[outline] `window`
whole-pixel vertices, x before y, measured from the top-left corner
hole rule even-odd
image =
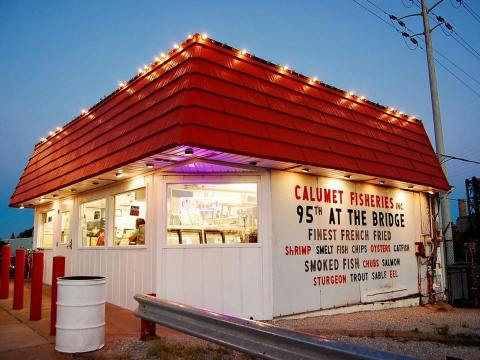
[[[53,243],[53,223],[54,209],[45,213],[41,213],[41,225],[40,227],[41,231],[40,236],[39,247],[44,248],[51,248]]]
[[[106,203],[106,199],[100,199],[94,201],[88,202],[81,205],[80,213],[81,215],[81,234],[82,244],[84,247],[99,246],[105,246]]]
[[[145,245],[145,227],[146,205],[146,192],[145,188],[143,188],[115,195],[114,233],[114,237],[113,241],[115,246],[141,245]]]
[[[68,244],[70,239],[70,211],[66,211],[61,213],[61,234],[60,243],[63,244]]]
[[[257,243],[258,222],[257,189],[257,183],[237,183],[235,184],[167,184],[167,214],[168,218],[167,239],[167,245],[186,244],[217,244],[240,243]]]

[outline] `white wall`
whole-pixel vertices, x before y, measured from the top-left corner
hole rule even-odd
[[[273,171],[272,178],[274,307],[274,316],[278,316],[349,305],[385,300],[418,294],[418,268],[414,242],[423,240],[421,235],[423,222],[418,193],[386,187],[300,174]],[[392,199],[393,204],[401,203],[404,209],[388,209],[351,204],[350,192],[383,196]],[[403,214],[405,221],[405,227],[387,227],[373,226],[372,219],[373,211]],[[303,200],[303,192],[306,187],[310,199],[310,186],[315,194],[316,188],[343,191],[341,202],[338,191],[336,205],[332,202]],[[330,240],[315,240],[309,236],[309,229],[337,230]],[[299,205],[305,213],[306,206],[316,206],[322,211],[317,216],[312,208],[313,222],[307,223],[304,217],[301,223],[297,212]],[[369,234],[369,240],[347,240],[342,235],[342,230],[363,230]],[[365,225],[350,223],[348,209],[365,211]],[[310,260],[327,260],[327,269],[313,271],[309,268]],[[390,231],[391,240],[374,240],[374,231]],[[372,245],[388,245],[390,250],[383,252],[372,252]],[[294,254],[295,246],[310,247],[310,252],[301,254]],[[319,279],[339,279],[341,283],[331,284],[318,284]],[[399,259],[400,265],[384,266],[382,260]],[[366,245],[366,252],[353,253],[353,245]],[[395,251],[394,245],[409,245],[409,251]],[[353,274],[366,274],[366,280],[354,281]],[[370,268],[364,265],[364,260],[378,262],[378,266]],[[332,253],[316,254],[317,246],[323,247]],[[344,260],[358,261],[358,269],[356,263],[351,269]],[[343,255],[340,246],[346,246],[348,253]],[[330,221],[330,212],[333,208],[334,222]],[[382,276],[374,279],[374,273],[379,271]],[[336,209],[340,211],[340,224],[338,221]]]
[[[158,188],[158,202],[164,205],[159,212],[157,220],[160,225],[158,236],[160,243],[158,269],[157,292],[161,297],[213,310],[247,318],[262,319],[272,319],[271,235],[271,226],[269,173],[258,176],[166,176],[158,175],[156,182],[161,184]],[[167,182],[179,183],[212,182],[258,182],[259,228],[257,244],[186,245],[166,245],[166,203],[164,199]]]

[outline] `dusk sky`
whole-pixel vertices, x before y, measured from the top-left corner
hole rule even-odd
[[[351,90],[381,104],[394,107],[422,120],[433,143],[434,137],[426,58],[423,49],[410,50],[399,33],[357,4],[361,4],[392,25],[380,8],[399,17],[420,11],[410,0],[265,1],[33,1],[0,0],[0,100],[1,166],[0,207],[0,238],[33,226],[33,210],[9,209],[8,203],[35,144],[50,131],[76,117],[82,108],[87,108],[114,90],[118,83],[134,76],[138,67],[151,62],[156,55],[172,48],[172,43],[183,41],[189,33],[206,32],[210,37],[238,48],[245,48],[255,55],[275,63],[287,64],[296,71],[305,74],[342,89]],[[444,69],[437,65],[440,101],[447,154],[480,161],[479,139],[480,67],[480,17],[476,18],[480,12],[480,2],[471,0],[465,2],[474,12],[474,16],[454,0],[446,0],[434,10],[454,26],[454,35],[437,28],[433,34],[434,48],[454,63],[438,58],[473,89],[468,89]],[[465,177],[480,176],[480,166],[452,160],[448,162],[450,184],[457,188],[449,195],[454,199],[465,197]],[[407,26],[416,32],[421,32],[421,17],[405,19]],[[452,200],[453,219],[457,217],[456,202]],[[468,51],[458,43],[466,40]]]

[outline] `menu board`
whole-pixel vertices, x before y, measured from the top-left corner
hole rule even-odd
[[[418,290],[417,278],[418,274],[414,243],[420,239],[421,216],[419,202],[419,194],[409,191],[357,182],[274,171],[272,175],[272,188],[274,288],[274,316],[280,315],[390,299],[415,294]]]

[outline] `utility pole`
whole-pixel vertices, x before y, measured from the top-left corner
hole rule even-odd
[[[444,156],[445,150],[438,92],[434,60],[432,46],[431,31],[429,21],[429,12],[444,0],[439,1],[428,10],[427,0],[421,0],[422,11],[421,13],[423,20],[426,49],[431,94],[431,98],[434,126],[436,150],[443,170],[447,177],[447,170]],[[441,222],[443,231],[444,247],[446,252],[445,256],[446,264],[450,265],[454,263],[454,257],[452,236],[450,207],[448,197],[448,193],[442,191],[439,196],[441,211]]]

